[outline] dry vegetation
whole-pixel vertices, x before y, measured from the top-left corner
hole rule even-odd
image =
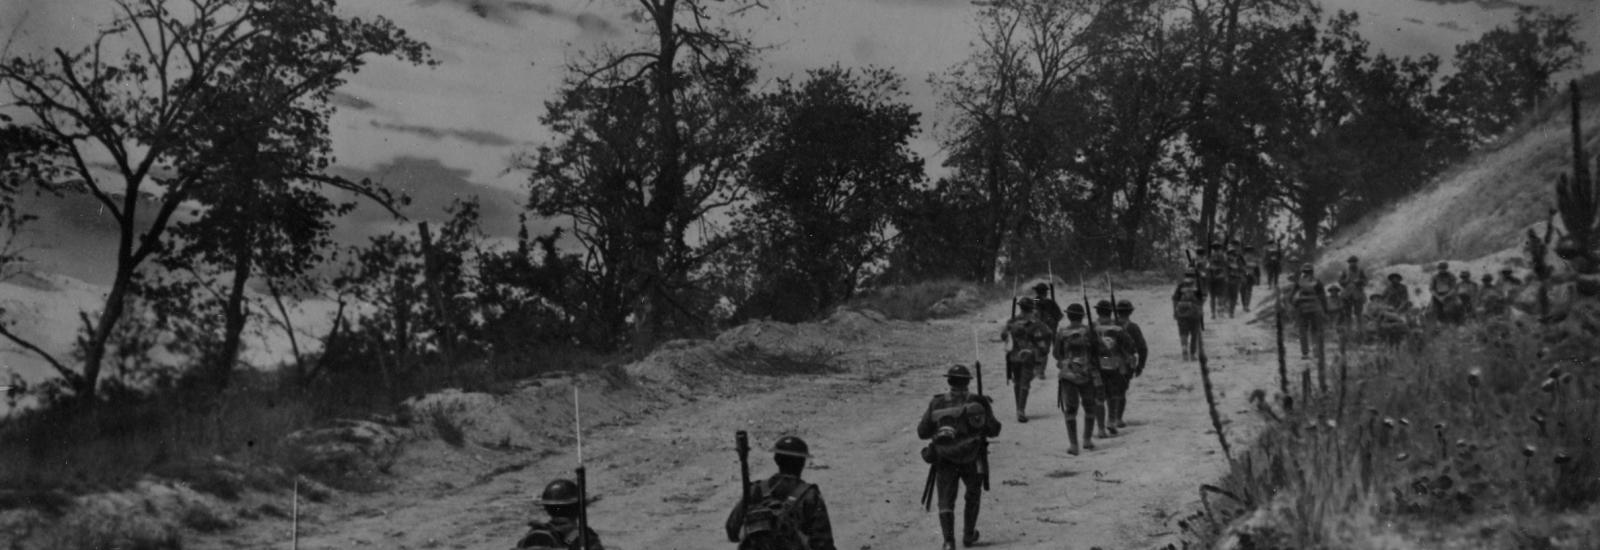
[[[1542,336],[1546,328],[1535,323],[1497,319],[1440,331],[1414,349],[1366,348],[1335,362],[1328,391],[1304,390],[1291,379],[1294,396],[1288,403],[1269,404],[1260,391],[1253,399],[1267,422],[1254,443],[1235,456],[1231,470],[1217,486],[1202,490],[1213,507],[1181,524],[1208,545],[1223,539],[1237,548],[1280,549],[1431,547],[1472,548],[1600,548],[1600,523],[1591,512],[1600,491],[1600,450],[1591,437],[1600,430],[1600,381],[1596,376],[1598,342],[1562,347],[1561,356],[1552,355]]]

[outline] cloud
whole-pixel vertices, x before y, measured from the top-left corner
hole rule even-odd
[[[440,140],[449,137],[468,142],[476,145],[493,146],[508,146],[513,145],[517,142],[499,133],[482,130],[440,128],[418,125],[411,125],[388,123],[374,120],[370,124],[376,128],[396,132],[412,134],[435,140]]]
[[[522,0],[417,0],[417,4],[427,7],[443,3],[455,8],[464,10],[484,19],[511,26],[519,25],[521,15],[528,14],[564,21],[574,24],[586,33],[610,35],[617,34],[618,29],[611,21],[602,16],[588,12],[575,13],[558,8],[545,3]]]
[[[1423,25],[1426,23],[1422,19],[1413,17],[1406,17],[1402,19],[1406,22],[1418,25]]]
[[[331,103],[338,107],[348,108],[359,111],[364,111],[373,109],[376,105],[371,102],[351,94],[343,92],[333,92],[331,99]]]
[[[1416,0],[1421,2],[1442,5],[1474,4],[1484,9],[1490,10],[1513,9],[1531,7],[1527,4],[1514,0]]]
[[[1446,20],[1435,24],[1441,28],[1457,32],[1463,32],[1461,33],[1469,32],[1468,29],[1453,21]]]

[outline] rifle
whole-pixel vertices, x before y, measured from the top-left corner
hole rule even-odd
[[[1112,319],[1116,320],[1116,310],[1115,310],[1117,302],[1115,295],[1114,286],[1109,276],[1109,272],[1105,272],[1104,276],[1110,295],[1110,300],[1112,308]]]
[[[749,451],[750,451],[747,432],[742,429],[736,432],[736,451],[738,455],[740,463],[741,483],[741,495],[739,508],[742,514],[748,507],[748,500],[750,484],[750,478],[748,460]],[[741,538],[743,538],[743,533],[740,534]]]
[[[1093,384],[1096,388],[1103,386],[1100,373],[1100,352],[1098,348],[1100,344],[1098,333],[1096,329],[1085,285],[1080,273],[1080,287],[1087,325],[1090,336],[1089,341],[1089,360],[1092,371],[1091,379]]]
[[[974,376],[976,383],[976,391],[980,402],[984,403],[984,407],[987,412],[990,407],[983,395],[983,381],[981,371],[981,362],[979,358],[976,325],[969,325],[971,329],[972,341],[975,361],[974,368]],[[984,491],[990,490],[990,476],[987,446],[987,438],[983,438],[979,457],[977,462],[978,472],[982,477]]]
[[[583,550],[588,550],[589,538],[587,524],[587,508],[586,469],[583,462],[581,427],[581,411],[578,386],[574,385],[574,397],[575,425],[578,465],[576,469],[576,482],[578,489],[578,518],[579,547]]]

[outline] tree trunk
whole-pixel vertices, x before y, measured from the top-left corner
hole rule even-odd
[[[655,100],[656,136],[656,178],[639,250],[640,267],[637,289],[641,302],[634,310],[636,349],[645,349],[653,342],[664,323],[663,286],[669,274],[659,273],[666,253],[670,222],[684,193],[684,176],[681,169],[681,138],[677,124],[676,95],[677,77],[675,64],[678,45],[675,22],[677,0],[664,0],[654,6],[651,15],[657,31],[658,49],[652,76]]]
[[[206,378],[212,389],[219,392],[227,388],[230,382],[232,370],[241,346],[242,331],[246,323],[247,313],[244,303],[245,288],[253,266],[253,248],[248,237],[248,230],[244,230],[236,237],[233,252],[235,258],[233,276],[227,301],[224,306],[224,338],[221,348],[215,352]]]

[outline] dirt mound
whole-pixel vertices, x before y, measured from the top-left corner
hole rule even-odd
[[[199,493],[183,485],[146,479],[128,490],[77,497],[71,506],[58,518],[47,512],[33,509],[0,511],[0,538],[7,539],[13,548],[46,550],[77,548],[110,548],[181,549],[180,535],[185,530],[212,532],[230,529],[237,523],[237,518],[213,497]]]
[[[528,431],[513,418],[499,398],[485,393],[468,393],[454,388],[406,400],[402,406],[413,422],[452,444],[470,443],[479,446],[503,449],[528,449],[534,447],[534,442]]]

